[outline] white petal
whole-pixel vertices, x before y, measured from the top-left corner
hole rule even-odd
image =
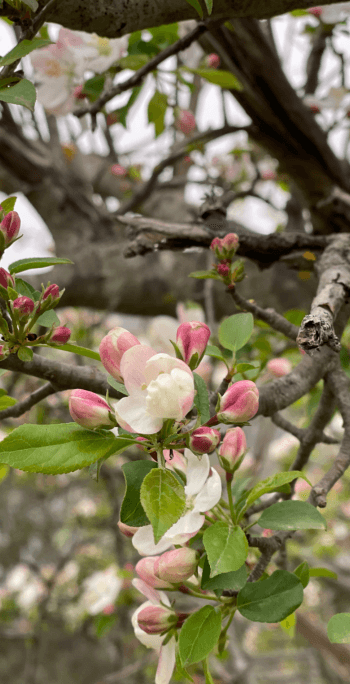
[[[219,501],[221,497],[222,489],[222,485],[220,477],[217,471],[213,468],[211,469],[212,475],[208,479],[206,483],[202,489],[197,496],[195,501],[194,512],[205,512],[209,510],[215,506]]]
[[[205,454],[200,458],[187,449],[186,448],[184,454],[187,460],[187,467],[186,471],[187,483],[185,489],[186,496],[190,497],[199,493],[204,485],[208,477],[210,466],[208,454]]]
[[[175,637],[172,637],[166,645],[161,647],[159,657],[158,665],[155,680],[155,684],[169,684],[170,680],[172,676],[175,665],[175,643]]]
[[[148,601],[139,606],[133,614],[131,619],[132,625],[134,629],[135,635],[140,642],[145,646],[152,649],[159,650],[161,646],[164,639],[164,636],[148,634],[141,629],[138,624],[137,619],[139,613],[146,607],[152,604]]]
[[[150,556],[162,553],[172,545],[172,540],[163,535],[162,539],[155,545],[152,526],[148,525],[138,529],[132,539],[132,543],[141,556]]]
[[[201,528],[204,523],[205,519],[203,515],[200,515],[198,511],[190,511],[183,516],[168,530],[165,536],[168,540],[170,540],[172,544],[179,543],[175,539],[176,535],[190,534],[191,536],[195,533]]]
[[[130,348],[123,354],[120,365],[120,370],[121,374],[124,379],[125,386],[130,395],[134,395],[138,393],[142,392],[142,386],[148,384],[145,375],[145,370],[148,360],[156,354],[150,346],[140,344]]]
[[[170,374],[172,370],[176,368],[184,371],[188,374],[193,378],[192,372],[188,366],[182,361],[176,358],[172,357],[167,354],[163,353],[159,353],[154,355],[151,359],[147,361],[145,369],[145,376],[147,384],[152,381],[156,379],[160,373],[165,373]]]
[[[163,420],[159,418],[150,415],[146,409],[146,396],[137,395],[123,398],[116,405],[115,411],[117,422],[119,417],[123,421],[129,425],[134,432],[145,434],[153,434],[159,431],[163,424]]]
[[[160,603],[161,599],[160,593],[155,589],[139,578],[134,578],[132,581],[133,586],[149,600],[152,604],[157,605]]]

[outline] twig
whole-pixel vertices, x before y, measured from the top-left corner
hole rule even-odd
[[[277,413],[273,415],[272,414],[271,419],[274,424],[287,432],[291,433],[294,436],[300,441],[304,440],[310,428],[300,428],[294,425],[278,413]],[[330,444],[338,444],[340,441],[323,433],[320,435],[321,439],[317,440],[323,443]],[[294,466],[290,469],[296,469]]]
[[[0,419],[11,418],[16,418],[22,415],[31,408],[42,400],[51,395],[56,393],[57,390],[50,382],[36,390],[23,400],[12,406],[4,410],[0,411]]]
[[[237,293],[236,289],[228,291],[235,302],[240,308],[250,312],[257,318],[269,324],[274,329],[282,333],[286,336],[295,341],[298,333],[298,327],[288,321],[281,315],[271,308],[264,309],[253,303],[244,299]]]

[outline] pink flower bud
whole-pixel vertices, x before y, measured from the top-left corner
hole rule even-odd
[[[47,299],[51,294],[52,301],[59,299],[60,294],[58,285],[56,284],[50,284],[46,289],[43,296],[43,300]]]
[[[247,449],[247,448],[245,435],[241,427],[237,427],[228,430],[226,433],[219,451],[219,460],[220,464],[226,472],[233,473],[239,466]]]
[[[217,264],[215,271],[216,270],[218,274],[225,278],[229,275],[230,271],[230,266],[226,263],[218,263],[220,264]]]
[[[321,16],[323,9],[323,8],[319,6],[317,6],[307,9],[307,12],[317,17]]]
[[[85,99],[86,97],[86,96],[83,92],[84,85],[82,84],[80,84],[75,87],[73,91],[73,96],[77,99]]]
[[[60,326],[55,329],[53,334],[50,339],[50,342],[54,342],[56,343],[63,344],[67,343],[71,335],[71,331],[68,327]]]
[[[204,323],[193,321],[192,322],[182,323],[177,330],[176,341],[177,346],[183,360],[189,365],[192,371],[197,366],[203,356],[209,339],[211,334],[209,327]]]
[[[159,634],[168,629],[177,622],[177,616],[173,611],[160,605],[147,605],[138,613],[137,620],[139,627],[148,634]]]
[[[207,54],[206,61],[205,59],[206,65],[210,68],[218,68],[220,64],[220,58],[216,53],[212,53],[208,55]]]
[[[194,114],[188,110],[180,110],[179,114],[176,121],[176,128],[182,132],[186,135],[188,135],[195,130],[196,126],[196,122]]]
[[[219,422],[228,423],[243,423],[250,420],[258,411],[259,403],[259,394],[258,389],[254,382],[248,380],[244,380],[233,383],[219,400],[219,409],[217,415]]]
[[[130,348],[141,343],[139,341],[135,336],[125,329],[120,327],[116,327],[109,332],[102,340],[99,349],[101,360],[106,370],[119,382],[124,382],[120,372],[120,366],[123,354]]]
[[[231,261],[233,257],[236,252],[239,245],[239,240],[238,236],[234,233],[229,233],[222,239],[215,237],[211,243],[210,248],[215,254],[218,260],[221,261],[226,260]]]
[[[144,581],[147,585],[157,589],[170,588],[171,586],[170,581],[164,581],[158,577],[155,573],[155,564],[161,556],[153,556],[151,557],[144,557],[136,564],[135,569],[140,578]]]
[[[267,364],[267,369],[270,373],[276,377],[282,377],[290,373],[292,369],[292,364],[288,359],[284,358],[275,358],[270,360]]]
[[[159,579],[172,583],[178,583],[183,582],[193,575],[198,565],[198,556],[195,550],[187,547],[184,547],[163,553],[161,556],[157,557],[154,566],[154,572]]]
[[[69,400],[69,410],[73,420],[81,426],[90,429],[106,427],[109,428],[115,427],[115,423],[110,418],[111,410],[107,402],[98,395],[92,392],[80,389],[76,389],[71,392]]]
[[[313,114],[314,112],[315,114],[320,112],[320,108],[315,104],[311,104],[310,106],[309,104],[309,108]]]
[[[263,180],[274,180],[276,177],[275,171],[269,170],[261,173],[261,176]]]
[[[119,520],[117,524],[120,531],[124,536],[128,538],[132,538],[139,528],[135,527],[129,526]]]
[[[4,268],[0,268],[0,284],[3,288],[7,289],[8,285],[9,286],[13,287],[15,282],[13,277]]]
[[[195,429],[189,438],[189,449],[193,452],[197,454],[208,454],[214,451],[219,444],[221,439],[221,436],[219,431],[213,428],[204,426]]]
[[[20,317],[21,318],[27,317],[33,312],[35,305],[34,301],[28,297],[24,296],[21,296],[13,301],[13,308],[17,310]]]
[[[9,246],[9,245],[18,235],[20,228],[21,221],[19,216],[16,211],[10,211],[3,219],[0,224],[0,229],[3,233],[5,238],[5,246]]]
[[[127,169],[119,164],[116,164],[112,165],[110,170],[112,174],[113,175],[117,176],[124,177],[127,175]]]

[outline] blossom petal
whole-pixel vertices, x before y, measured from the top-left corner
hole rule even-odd
[[[147,385],[153,380],[157,379],[160,373],[165,373],[170,374],[173,369],[179,369],[184,371],[190,375],[193,378],[192,372],[188,366],[184,362],[179,359],[172,357],[165,353],[159,353],[152,356],[154,357],[146,362],[145,375]]]
[[[172,676],[175,665],[175,637],[172,637],[166,645],[161,647],[159,657],[158,665],[155,680],[155,684],[169,684]]]
[[[121,374],[124,379],[124,383],[127,390],[130,395],[134,395],[142,392],[141,387],[147,384],[145,374],[146,362],[152,357],[156,355],[155,351],[149,346],[140,344],[130,348],[123,354],[120,365]]]
[[[149,600],[152,604],[156,605],[160,603],[161,598],[159,592],[144,581],[139,578],[134,578],[132,581],[132,585]]]
[[[134,396],[126,397],[122,399],[116,404],[115,411],[116,419],[128,424],[133,432],[144,434],[153,434],[159,431],[163,424],[163,420],[160,418],[152,416],[146,411],[146,397],[138,395]],[[131,348],[130,351],[135,348]]]
[[[208,479],[204,486],[197,496],[195,501],[194,512],[204,512],[209,510],[215,506],[219,501],[221,497],[222,489],[222,485],[220,477],[217,471],[213,467],[211,470],[211,475]]]
[[[172,544],[179,543],[175,538],[178,535],[184,535],[184,534],[193,536],[200,529],[204,523],[205,519],[203,515],[200,515],[198,511],[192,510],[187,513],[178,520],[167,532],[163,539],[166,537]]]
[[[200,458],[194,454],[189,449],[185,449],[184,454],[187,460],[187,470],[186,468],[187,483],[185,487],[185,493],[187,497],[190,497],[198,494],[203,487],[208,477],[210,468],[209,456],[205,454]]]
[[[159,650],[165,637],[155,634],[148,634],[141,629],[138,624],[137,618],[139,613],[145,608],[153,604],[149,601],[147,601],[137,608],[137,609],[133,614],[131,619],[132,625],[134,629],[135,635],[140,642],[145,646],[152,649]]]
[[[150,556],[159,554],[167,550],[173,544],[172,540],[165,536],[163,536],[159,542],[155,545],[153,531],[151,524],[138,529],[132,538],[132,543],[141,556]]]

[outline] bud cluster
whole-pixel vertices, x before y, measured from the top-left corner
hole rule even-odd
[[[234,286],[234,283],[239,282],[244,279],[244,266],[242,261],[232,261],[239,245],[239,237],[234,233],[229,233],[223,238],[215,237],[212,241],[210,247],[211,250],[215,255],[219,262],[220,263],[214,265],[211,278],[219,276],[227,286]]]

